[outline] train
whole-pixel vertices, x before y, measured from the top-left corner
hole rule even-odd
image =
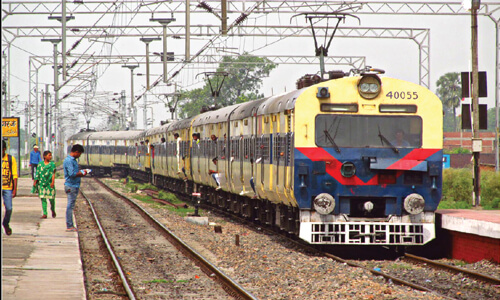
[[[73,144],[81,144],[86,149],[78,161],[82,168],[92,168],[95,175],[110,175],[117,172],[187,196],[199,195],[199,201],[296,236],[308,243],[319,245],[356,245],[411,246],[423,245],[435,238],[435,212],[442,196],[443,122],[442,104],[439,98],[425,87],[406,81],[389,77],[378,69],[367,69],[352,75],[341,72],[328,72],[328,80],[315,75],[307,75],[298,80],[296,90],[256,100],[207,111],[186,119],[178,120],[147,130],[80,132],[67,139],[68,151]]]

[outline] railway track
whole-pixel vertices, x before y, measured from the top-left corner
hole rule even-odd
[[[102,240],[106,246],[107,251],[113,262],[115,268],[119,275],[120,280],[121,284],[127,295],[130,300],[134,300],[137,298],[134,292],[130,286],[124,272],[122,267],[114,250],[102,226],[96,211],[94,207],[90,198],[86,194],[82,189],[80,192],[87,202],[92,212],[92,215],[97,226],[99,230]]]
[[[331,253],[323,251],[304,243],[296,238],[284,235],[289,241],[308,251],[315,252],[331,259],[357,268],[361,268],[376,276],[381,276],[388,281],[402,286],[406,286],[416,290],[426,292],[447,299],[463,299],[462,295],[466,294],[459,291],[455,293],[443,291],[442,287],[433,287],[430,279],[423,279],[422,284],[416,283],[414,279],[409,280],[397,275],[392,275],[377,268],[367,267],[360,263],[353,260],[345,259]],[[446,270],[451,272],[464,274],[469,277],[493,285],[493,290],[495,286],[500,287],[500,280],[494,277],[445,264],[434,261],[421,257],[410,254],[405,254],[405,258],[428,266]],[[236,220],[240,223],[257,228],[260,230],[264,230],[269,233],[276,234],[276,230],[270,229],[260,224],[256,227],[255,223],[249,222],[249,220],[241,218],[215,207],[203,204],[202,208],[213,210],[228,217]],[[498,288],[498,297],[500,297],[500,288]],[[184,200],[189,201],[185,196]]]
[[[464,287],[450,279],[449,282],[449,289],[443,290],[442,286],[435,286],[433,281],[436,276],[432,275],[431,271],[427,271],[430,268],[426,265],[423,266],[427,269],[424,275],[421,274],[410,277],[391,272],[391,268],[376,268],[368,262],[349,260],[339,257],[331,253],[327,253],[311,246],[285,236],[281,235],[279,236],[287,239],[287,242],[293,243],[301,251],[305,253],[314,253],[313,256],[322,256],[359,269],[363,269],[365,273],[370,273],[376,278],[385,278],[385,282],[390,287],[392,282],[397,285],[406,286],[418,291],[422,291],[428,294],[439,298],[448,299],[485,299],[481,296],[473,297],[469,297],[468,291]],[[234,215],[229,214],[221,210],[213,208],[209,209],[218,214],[223,215],[238,223],[250,228],[256,232],[260,232],[265,231],[269,236],[276,235],[276,231],[268,229],[261,224],[252,223],[245,219],[239,218],[235,219]],[[465,285],[471,285],[473,289],[481,289],[483,286],[470,281],[465,281]],[[394,260],[389,260],[384,262],[390,264],[394,264]],[[492,290],[496,289],[490,285],[486,284]],[[201,207],[207,209],[207,206],[203,205]],[[459,277],[460,281],[463,281],[463,277]],[[430,276],[431,280],[424,276]],[[360,271],[350,271],[355,273]],[[495,295],[498,295],[499,290]]]
[[[108,227],[102,231],[111,231],[115,235],[114,242],[110,241],[105,242],[108,249],[118,248],[118,253],[111,254],[121,279],[125,286],[129,299],[143,298],[146,289],[142,288],[144,280],[139,277],[134,279],[130,274],[138,272],[128,261],[137,260],[139,251],[136,247],[157,248],[161,244],[161,249],[148,249],[138,256],[152,264],[161,257],[162,262],[157,264],[160,269],[152,271],[162,273],[164,278],[166,272],[170,277],[183,278],[192,277],[192,274],[183,274],[193,272],[193,262],[196,266],[195,270],[200,270],[206,274],[206,279],[201,286],[190,286],[195,282],[190,282],[187,292],[196,297],[206,299],[230,298],[235,299],[257,299],[251,294],[174,234],[152,215],[144,209],[133,200],[123,196],[103,184],[97,179],[85,180],[85,185],[82,190],[87,190],[86,197],[91,193],[95,193],[93,197],[96,206],[101,206],[96,215],[102,215],[102,219],[114,228],[119,220],[120,230],[114,230]],[[171,255],[172,250],[167,250],[164,242],[159,240],[165,238],[173,247],[191,262],[179,267],[184,273],[172,275],[173,271],[167,267],[173,262],[178,266],[179,257],[175,255],[170,259],[165,257],[165,251]],[[127,221],[123,213],[119,213],[118,202],[124,202],[133,207],[132,211],[140,216]],[[139,235],[152,236],[153,241],[139,243],[135,246],[124,242],[132,240],[129,228],[133,228],[138,240],[149,240]],[[175,297],[174,292],[162,290],[162,296]],[[102,205],[104,202],[116,202],[106,208]],[[115,217],[111,214],[106,214],[105,210],[109,212],[114,211],[120,215]],[[116,231],[125,231],[125,236],[116,235]],[[212,296],[207,296],[206,289],[211,291]],[[122,267],[124,261],[128,262],[129,266]],[[194,278],[200,278],[200,275],[194,275]],[[152,272],[145,269],[145,273]],[[119,218],[110,221],[110,218]],[[107,239],[105,234],[102,239]],[[221,291],[226,295],[220,295]],[[141,224],[139,218],[143,219]],[[127,252],[132,253],[130,257]],[[195,296],[198,292],[202,294]],[[153,245],[144,245],[149,243]],[[99,227],[107,227],[99,225]],[[209,287],[206,285],[214,285]]]
[[[413,261],[418,263],[425,264],[432,267],[445,270],[457,274],[463,274],[469,277],[489,283],[500,287],[500,278],[498,278],[477,272],[451,265],[432,260],[422,257],[407,253],[405,255],[405,259],[409,261]]]

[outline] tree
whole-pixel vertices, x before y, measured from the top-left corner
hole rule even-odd
[[[491,131],[495,132],[496,128],[496,108],[494,107],[487,110],[487,114],[488,122],[487,131]]]
[[[228,76],[224,78],[224,82],[219,95],[216,99],[217,103],[214,102],[209,82],[205,78],[205,85],[201,88],[188,91],[181,91],[181,95],[180,116],[187,117],[193,116],[199,113],[203,106],[212,106],[216,104],[219,107],[223,107],[238,103],[246,102],[264,97],[264,95],[258,92],[262,84],[262,78],[268,77],[270,72],[278,66],[266,58],[245,54],[235,57],[224,56],[216,71],[219,72],[227,72]],[[213,76],[211,79],[213,89],[216,89],[217,83],[221,84],[222,76]]]
[[[443,103],[444,110],[445,114],[453,112],[452,116],[453,124],[453,131],[458,131],[456,113],[456,108],[460,106],[461,94],[461,85],[460,74],[457,72],[451,72],[447,73],[440,77],[436,83],[437,87],[437,95]],[[451,119],[449,118],[445,118],[445,121]]]

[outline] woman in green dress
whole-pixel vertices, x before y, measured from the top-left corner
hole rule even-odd
[[[41,218],[46,220],[47,216],[47,200],[49,200],[51,205],[52,217],[54,218],[56,217],[55,206],[55,198],[56,194],[55,183],[55,177],[56,167],[52,159],[52,153],[49,151],[44,151],[43,156],[44,161],[40,163],[37,168],[36,175],[34,183],[35,187],[38,183],[39,198],[40,197],[42,204],[42,208],[43,214]]]

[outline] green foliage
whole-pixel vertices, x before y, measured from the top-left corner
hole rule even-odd
[[[144,195],[133,195],[132,197],[138,200],[148,203],[154,203],[156,202],[152,201],[150,196]]]
[[[496,128],[495,124],[496,120],[496,116],[495,107],[493,107],[487,110],[487,115],[488,123],[487,121],[488,126],[487,127],[487,131],[491,131],[495,132],[495,128]]]
[[[465,169],[444,169],[443,172],[443,195],[442,200],[446,202],[447,201],[455,202],[464,201],[471,201],[472,189],[472,175],[471,170]]]
[[[180,116],[184,118],[193,116],[199,114],[203,106],[215,106],[222,107],[257,99],[264,97],[259,92],[262,82],[262,78],[268,77],[270,73],[278,65],[265,58],[249,55],[245,53],[237,58],[225,56],[217,69],[217,72],[227,72],[228,76],[224,78],[223,76],[211,76],[209,80],[205,78],[205,85],[201,88],[188,91],[181,91],[181,101],[184,101],[180,106]],[[221,84],[220,95],[216,98],[217,103],[214,103],[214,99],[212,95],[212,90],[216,91]]]
[[[471,154],[471,151],[467,149],[459,147],[458,148],[448,149],[444,150],[444,153],[447,154]]]
[[[443,172],[443,196],[438,209],[467,209],[472,207],[472,193],[473,189],[472,178],[472,171],[468,169],[445,169]],[[500,174],[493,171],[481,171],[481,206],[485,209],[500,209]]]
[[[481,171],[481,206],[486,209],[500,209],[500,174],[493,171]]]
[[[398,270],[411,270],[413,269],[412,265],[404,263],[397,263],[395,264],[390,265],[387,267],[393,269]]]
[[[468,209],[472,208],[472,204],[469,203],[465,201],[460,201],[456,202],[452,201],[441,201],[438,207],[438,209]]]
[[[175,204],[183,202],[179,200],[174,194],[166,192],[162,190],[162,191],[159,192],[158,198],[164,200],[168,201]]]
[[[445,126],[448,120],[452,120],[453,124],[454,131],[458,131],[458,124],[456,116],[456,108],[460,106],[461,96],[461,83],[460,74],[457,72],[452,72],[444,74],[440,77],[436,83],[437,87],[436,93],[443,103],[443,109],[445,113]],[[446,118],[448,114],[451,114],[451,118],[450,117]]]
[[[138,189],[143,190],[147,190],[145,189],[157,191],[158,189],[157,187],[149,183],[143,183],[145,184],[140,184],[138,187]]]
[[[126,184],[126,187],[130,190],[128,191],[134,193],[138,191],[138,186],[137,184],[133,182],[130,182]]]

